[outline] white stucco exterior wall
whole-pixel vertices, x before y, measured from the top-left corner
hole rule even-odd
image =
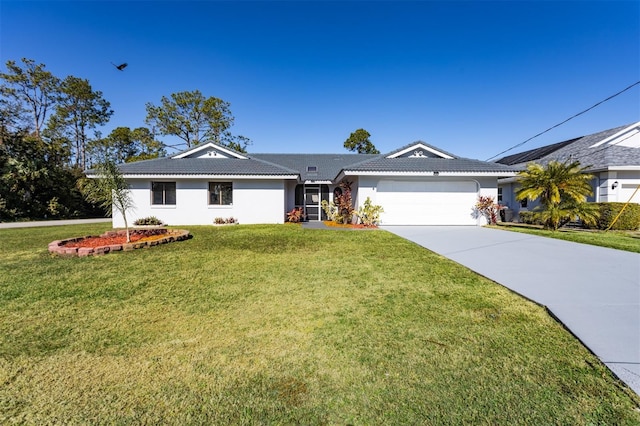
[[[640,183],[640,171],[627,170],[621,171],[613,171],[603,172],[598,175],[599,181],[599,186],[597,190],[599,197],[598,201],[619,202],[627,202],[640,203],[640,190],[637,192],[635,191]]]
[[[217,217],[225,218],[233,217],[243,224],[272,223],[283,223],[285,216],[285,189],[283,180],[238,180],[233,182],[233,204],[228,206],[212,206],[208,204],[208,183],[213,180],[193,179],[167,179],[168,182],[176,182],[176,205],[151,205],[151,179],[130,179],[131,193],[135,204],[134,208],[127,212],[127,218],[131,226],[136,219],[154,216],[170,225],[211,225]],[[113,224],[115,228],[124,227],[124,220],[119,212],[113,211]]]

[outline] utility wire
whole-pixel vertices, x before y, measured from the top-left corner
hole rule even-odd
[[[614,94],[584,110],[553,126],[533,136],[528,139],[509,148],[487,159],[486,161],[490,161],[490,160],[508,152],[512,150],[525,144],[533,139],[538,137],[546,133],[579,116],[610,100],[635,86],[640,84],[639,80],[620,91]]]

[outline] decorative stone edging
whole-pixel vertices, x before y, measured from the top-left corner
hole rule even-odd
[[[62,240],[57,240],[48,244],[48,251],[53,254],[64,256],[73,256],[84,257],[92,255],[103,255],[115,251],[129,251],[142,248],[146,248],[175,241],[181,241],[191,238],[191,233],[187,230],[167,230],[165,229],[162,237],[151,240],[101,246],[93,248],[87,247],[65,247],[65,244],[71,242],[77,242],[94,236],[79,237]],[[126,230],[108,231],[99,237],[113,237],[122,235],[126,235]],[[135,233],[135,228],[129,231]]]

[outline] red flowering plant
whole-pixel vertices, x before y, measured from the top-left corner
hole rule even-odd
[[[295,208],[288,212],[287,213],[287,221],[291,223],[300,223],[304,218],[304,213],[302,208]]]
[[[337,197],[335,201],[337,209],[336,222],[346,224],[350,224],[354,213],[353,201],[352,200],[351,188],[352,182],[348,181],[342,181],[339,186],[341,189],[341,193]]]
[[[475,207],[478,212],[486,217],[488,224],[496,224],[498,220],[499,211],[504,209],[506,207],[495,203],[493,196],[479,196]]]

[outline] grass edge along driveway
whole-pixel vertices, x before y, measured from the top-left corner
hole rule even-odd
[[[550,424],[639,424],[638,398],[621,384],[593,355],[547,314],[544,309],[446,259],[384,231],[354,232],[307,230],[292,225],[215,227],[188,227],[194,239],[143,250],[88,258],[55,258],[46,253],[47,244],[54,239],[102,233],[104,225],[0,230],[0,423],[86,423],[245,424],[249,423],[322,424]]]
[[[611,248],[631,252],[640,253],[640,231],[604,231],[568,229],[561,228],[557,231],[546,230],[537,228],[517,226],[506,224],[487,226],[491,228],[523,233],[539,236],[564,240],[579,243]]]

